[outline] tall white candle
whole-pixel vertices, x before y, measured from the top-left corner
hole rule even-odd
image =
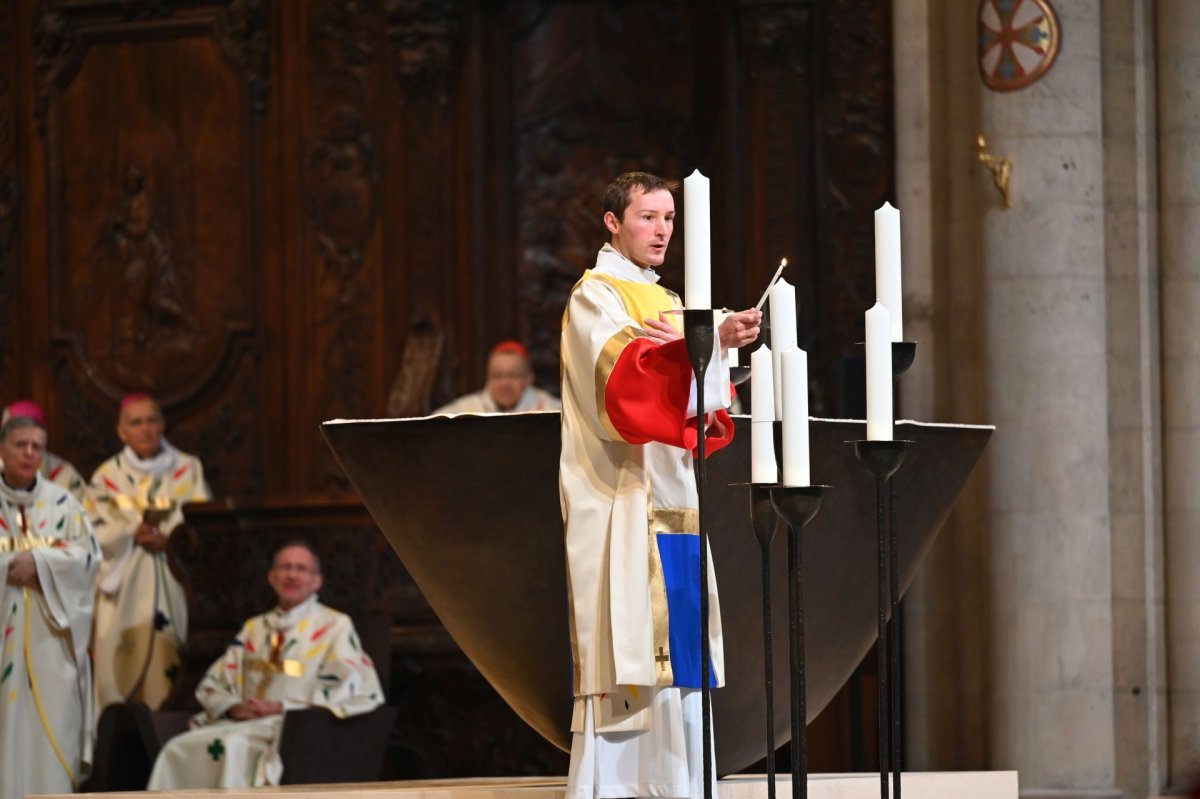
[[[891,322],[889,310],[878,302],[865,313],[866,375],[867,397],[867,439],[872,440],[891,440],[893,436],[893,413],[892,396],[893,388],[891,354]]]
[[[775,420],[773,366],[771,349],[764,345],[751,353],[751,433],[752,483],[770,484],[778,482],[778,473],[774,450],[773,424]]]
[[[751,353],[751,414],[752,422],[772,422],[776,419],[774,403],[774,376],[772,352],[765,344]]]
[[[684,241],[685,273],[684,277],[685,305],[688,309],[706,309],[712,307],[711,296],[710,188],[710,180],[696,170],[684,180]]]
[[[900,212],[889,203],[885,203],[874,213],[876,274],[876,292],[878,300],[887,308],[891,315],[890,341],[903,341],[901,266],[902,262]]]
[[[780,359],[782,352],[797,347],[797,328],[795,288],[784,279],[779,279],[771,288],[769,294],[769,304],[771,339],[771,344],[774,355],[774,373],[777,377],[782,374]],[[776,379],[774,392],[776,413],[775,418],[781,420],[784,414],[782,388],[782,382]]]
[[[804,350],[795,348],[783,352],[781,358],[783,370],[782,379],[785,410],[782,425],[783,453],[783,484],[787,486],[805,486],[811,484],[810,469],[808,399],[807,355]]]

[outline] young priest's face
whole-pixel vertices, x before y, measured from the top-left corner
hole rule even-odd
[[[650,268],[659,266],[663,263],[669,242],[672,236],[675,213],[674,197],[670,191],[662,189],[648,193],[636,187],[630,194],[630,201],[620,220],[611,212],[606,212],[604,222],[611,234],[611,246],[639,267]]]

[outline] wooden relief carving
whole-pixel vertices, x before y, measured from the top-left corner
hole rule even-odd
[[[372,77],[378,46],[379,24],[377,3],[328,0],[311,4],[309,50],[312,61],[323,66],[313,72],[310,113],[315,117],[316,132],[307,149],[305,185],[309,240],[317,280],[314,355],[321,390],[315,410],[318,420],[366,415],[372,413],[372,361],[380,263],[374,240],[378,226],[377,197],[379,174],[377,144],[371,119]],[[314,479],[322,491],[345,492],[349,487],[343,473],[324,448],[320,448]]]
[[[229,388],[202,412],[177,424],[172,439],[180,446],[198,455],[205,465],[206,478],[215,495],[220,497],[261,498],[264,493],[264,473],[261,442],[259,434],[264,404],[260,384],[263,362],[262,352],[255,350],[246,353]]]
[[[748,77],[746,130],[753,143],[743,160],[755,197],[746,218],[750,260],[746,271],[754,286],[765,286],[780,258],[795,264],[787,278],[801,293],[801,332],[811,326],[806,298],[812,298],[811,281],[818,268],[815,263],[817,252],[812,212],[816,201],[811,133],[815,102],[810,84],[817,45],[813,33],[815,12],[806,4],[742,0],[737,6],[739,38]]]
[[[422,100],[445,104],[457,78],[461,60],[461,11],[456,0],[385,0],[387,36],[392,54],[395,74],[402,87],[401,99],[404,104]]]
[[[892,195],[893,181],[890,11],[872,0],[838,0],[827,13],[824,36],[828,72],[821,103],[818,158],[825,166],[819,190],[827,200],[822,219],[831,284],[824,292],[828,313],[822,334],[830,347],[846,351],[862,338],[863,313],[874,303],[874,256],[873,211]]]
[[[259,264],[249,261],[262,225],[248,177],[260,173],[252,160],[259,128],[250,108],[256,79],[265,86],[267,16],[264,3],[251,0],[206,5],[152,0],[40,4],[34,19],[35,113],[45,139],[48,292],[51,305],[49,377],[56,396],[63,449],[85,473],[118,448],[114,428],[116,399],[130,390],[148,390],[163,400],[173,441],[193,452],[203,433],[185,421],[201,395],[209,397],[223,428],[208,438],[221,444],[202,454],[218,492],[244,495],[259,492],[257,398],[261,374],[258,313]],[[221,411],[241,402],[237,414]],[[239,60],[230,51],[253,54]]]
[[[192,396],[235,362],[241,339],[255,330],[255,271],[247,261],[257,213],[246,185],[253,132],[245,126],[238,74],[224,63],[212,36],[213,18],[170,19],[171,4],[129,3],[123,8],[132,18],[153,17],[129,29],[121,18],[71,20],[62,9],[50,9],[37,23],[40,39],[38,65],[48,105],[49,242],[54,346],[71,351],[76,367],[100,394],[114,400],[129,390],[152,390],[170,406]],[[146,39],[156,23],[172,35]]]
[[[569,291],[585,269],[594,265],[596,252],[608,237],[602,223],[602,193],[609,180],[624,171],[644,170],[675,178],[697,166],[694,136],[690,125],[692,96],[688,73],[677,66],[692,60],[686,10],[683,2],[617,5],[587,4],[554,6],[512,45],[514,65],[525,65],[528,71],[511,70],[517,172],[515,176],[518,330],[541,374],[558,374],[561,316]],[[667,286],[682,288],[681,248],[675,247],[660,271]]]
[[[60,354],[54,358],[52,369],[53,382],[61,397],[61,429],[57,426],[51,431],[55,450],[69,458],[85,478],[90,478],[92,471],[121,447],[115,431],[117,416],[115,403],[102,403],[93,395],[91,387],[71,368],[67,357]]]
[[[259,119],[265,115],[270,87],[269,65],[270,37],[270,6],[267,0],[232,0],[227,9],[215,18],[213,28],[214,35],[225,57],[245,75],[246,92],[252,114]]]
[[[15,102],[13,81],[16,71],[13,67],[15,29],[14,9],[8,4],[0,7],[0,375],[7,376],[0,386],[0,403],[5,405],[18,398],[14,377],[17,370],[15,345],[17,340],[14,333],[21,328],[21,319],[17,257],[15,253],[16,240],[23,199],[18,174],[20,164],[16,131]]]

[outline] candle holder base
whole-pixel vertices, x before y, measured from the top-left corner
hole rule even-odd
[[[914,361],[917,341],[892,341],[892,372],[893,380],[899,379],[911,366]]]
[[[885,480],[891,477],[899,468],[904,460],[907,447],[912,442],[903,440],[861,440],[853,442],[856,456],[876,479]]]
[[[793,530],[799,530],[808,524],[818,511],[822,503],[824,491],[830,487],[825,485],[791,486],[776,485],[769,487],[771,504],[778,516]]]
[[[709,309],[685,309],[683,313],[684,331],[689,358],[698,380],[702,381],[705,372],[712,358],[715,333],[713,310]]]

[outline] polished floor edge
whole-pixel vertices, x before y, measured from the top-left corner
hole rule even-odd
[[[350,799],[448,799],[448,795],[474,799],[561,799],[565,786],[564,777],[527,777],[523,778],[487,778],[305,786],[288,786],[254,789],[188,790],[157,793],[133,792],[102,794],[109,798],[160,796],[182,799],[218,796],[228,799],[252,799],[266,795],[282,795],[292,799],[330,799],[334,796]],[[1015,771],[986,772],[912,772],[903,776],[903,796],[907,799],[1018,799],[1018,777]],[[808,794],[811,799],[873,799],[880,794],[879,774],[816,774],[809,777]],[[716,792],[719,799],[763,799],[768,795],[765,775],[739,775],[719,781]],[[780,796],[790,796],[790,777],[780,774],[776,790]],[[64,799],[74,795],[60,795]]]

